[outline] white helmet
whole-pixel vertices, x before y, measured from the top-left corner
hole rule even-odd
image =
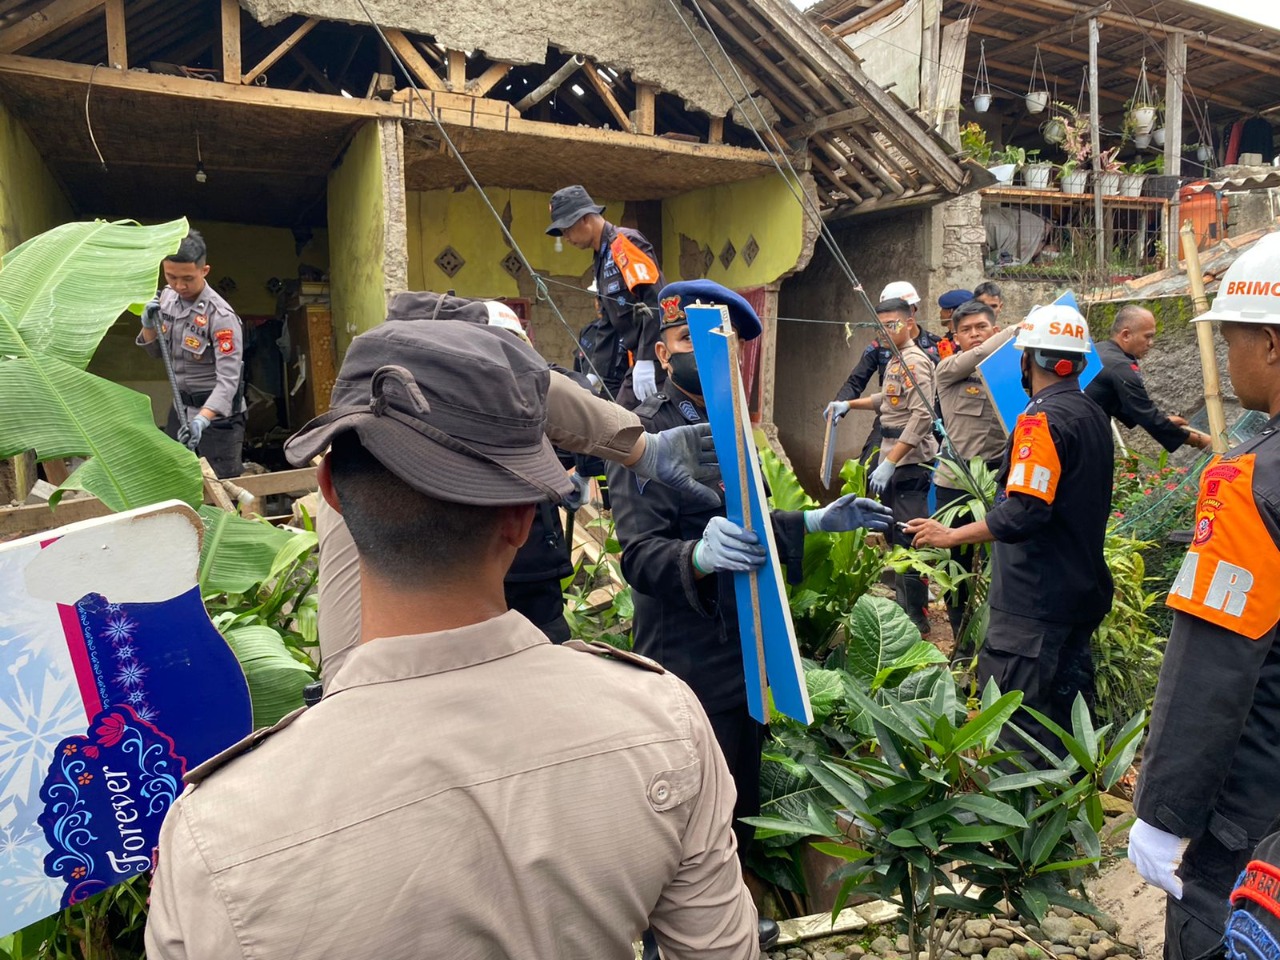
[[[1014,344],[1018,350],[1039,349],[1061,353],[1073,353],[1084,354],[1093,352],[1085,319],[1076,309],[1064,304],[1051,304],[1034,307],[1020,325]]]
[[[912,305],[919,303],[921,298],[912,284],[906,281],[895,281],[888,284],[882,291],[880,297],[881,302],[893,299],[901,299]]]
[[[532,344],[519,318],[513,310],[505,304],[498,301],[486,301],[485,305],[489,315],[488,325],[505,329],[514,333],[527,344]]]
[[[1210,310],[1194,318],[1193,322],[1212,321],[1230,321],[1246,323],[1280,323],[1280,234],[1272,233],[1265,236],[1236,260],[1224,274]]]

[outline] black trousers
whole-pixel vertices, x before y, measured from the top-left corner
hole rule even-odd
[[[877,415],[860,453],[858,459],[869,468],[875,468],[875,452],[881,447],[883,442],[881,421]]]
[[[945,601],[949,619],[958,650],[960,639],[960,633],[965,611],[972,593],[970,581],[964,581],[959,584],[954,592],[946,594]],[[964,491],[939,485],[936,488],[936,504],[939,511],[953,503],[967,500],[970,495]],[[973,544],[950,548],[951,559],[962,567],[965,572],[973,572],[976,548]],[[957,528],[972,522],[973,517],[966,515],[959,515],[949,523],[952,528]]]
[[[206,459],[219,479],[228,479],[240,476],[243,470],[242,453],[247,416],[244,412],[230,417],[221,417],[212,421],[203,434],[197,449],[197,455]],[[167,435],[176,439],[180,425],[177,413],[171,405],[165,429]]]
[[[910,465],[897,468],[882,501],[892,510],[895,523],[905,523],[911,520],[929,516],[928,497],[931,480],[929,471],[922,465]],[[928,593],[920,574],[913,572],[895,575],[895,592],[897,601],[923,634],[928,631],[927,609]],[[895,525],[892,542],[910,548],[911,538]]]
[[[1092,712],[1094,698],[1094,666],[1089,641],[1101,619],[1075,624],[1048,622],[991,609],[988,631],[978,657],[977,672],[980,690],[993,678],[1002,693],[1018,690],[1023,692],[1023,705],[1034,708],[1065,729],[1071,730],[1071,710],[1077,694],[1082,692]],[[1029,714],[1020,711],[1013,720],[1025,732],[1058,756],[1065,756],[1066,752],[1057,736]],[[1028,746],[1023,748],[1020,739],[1013,737],[1008,745],[1012,749],[1021,749],[1027,761],[1038,768],[1047,766],[1044,760]],[[1033,598],[1028,598],[1028,606],[1032,607]]]
[[[1196,960],[1207,955],[1211,957],[1223,955],[1220,945],[1230,911],[1229,897],[1241,872],[1249,861],[1255,844],[1252,840],[1236,851],[1229,850],[1212,833],[1206,833],[1190,843],[1179,871],[1183,884],[1182,900],[1167,897],[1164,954],[1166,960]]]

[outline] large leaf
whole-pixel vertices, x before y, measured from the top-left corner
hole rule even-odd
[[[155,295],[160,261],[175,252],[188,231],[187,220],[181,219],[153,226],[100,221],[65,223],[28,240],[5,255],[0,273],[0,303],[6,316],[0,324],[0,356],[28,357],[38,355],[55,358],[83,370],[107,329],[127,308],[147,302]]]
[[[311,672],[302,664],[293,658],[279,634],[273,629],[264,625],[251,625],[230,630],[224,635],[239,661],[249,686],[255,728],[270,726],[287,714],[303,705],[303,688],[313,680]]]
[[[155,428],[149,399],[137,392],[85,372],[58,359],[33,355],[19,358],[0,358],[0,459],[34,448],[38,460],[71,457],[90,458],[68,478],[62,489],[84,489],[96,495],[113,510],[120,511],[176,498],[194,506],[202,501],[202,481],[196,455]],[[0,303],[0,330],[7,327],[6,308]]]
[[[844,700],[843,679],[840,671],[815,668],[810,668],[805,670],[805,681],[815,723],[822,723],[837,709],[842,705]]]
[[[202,596],[217,593],[244,593],[270,577],[278,556],[298,537],[314,537],[310,534],[302,535],[274,527],[264,521],[250,521],[221,509],[206,505],[199,509],[205,528],[199,572]]]
[[[67,223],[27,241],[6,256],[0,269],[0,458],[34,448],[37,458],[87,457],[89,461],[72,475],[63,488],[88,489],[116,511],[177,498],[194,505],[200,501],[201,478],[193,455],[155,430],[149,401],[143,396],[83,371],[106,330],[123,311],[154,296],[159,261],[175,250],[188,229],[185,219],[153,227],[99,222]]]
[[[861,680],[869,689],[882,670],[893,667],[917,644],[921,643],[919,632],[902,609],[891,599],[866,595],[858,598],[846,628],[848,634],[847,649],[847,664],[849,672]]]

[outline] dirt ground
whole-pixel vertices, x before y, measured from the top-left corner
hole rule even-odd
[[[1121,942],[1139,947],[1142,957],[1159,958],[1162,953],[1164,937],[1165,893],[1145,883],[1126,859],[1121,858],[1110,863],[1089,885],[1095,904],[1119,922],[1120,927],[1118,935]]]

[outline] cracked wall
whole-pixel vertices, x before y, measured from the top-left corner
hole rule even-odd
[[[630,73],[635,81],[652,84],[683,99],[688,107],[720,118],[730,111],[734,103],[693,41],[669,0],[632,0],[623,8],[605,0],[524,0],[520,4],[467,0],[441,0],[427,5],[414,0],[368,0],[369,9],[380,25],[432,36],[446,48],[468,51],[481,50],[491,59],[514,63],[544,63],[550,45],[566,53],[581,53],[599,64]],[[347,0],[242,0],[242,6],[261,23],[269,26],[297,13],[340,22],[364,23],[358,6]],[[713,38],[700,27],[693,28],[731,86],[736,83]],[[747,79],[752,92],[757,88]]]

